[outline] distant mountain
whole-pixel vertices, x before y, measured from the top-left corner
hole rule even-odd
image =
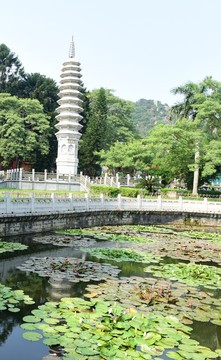
[[[132,118],[133,121],[136,127],[139,134],[144,135],[148,135],[149,131],[154,127],[159,124],[161,124],[170,123],[167,119],[169,108],[168,104],[163,104],[159,101],[155,100],[151,100],[141,99],[134,103],[135,107],[135,113],[133,113]]]

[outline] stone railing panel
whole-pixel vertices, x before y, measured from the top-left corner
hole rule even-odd
[[[84,197],[73,197],[73,193],[68,196],[70,197],[56,197],[54,193],[49,197],[34,197],[33,193],[28,197],[10,197],[9,193],[6,193],[4,197],[0,197],[0,214],[16,214],[39,213],[46,213],[61,212],[63,213],[73,211],[87,211],[116,210],[166,211],[169,212],[175,211],[190,212],[221,213],[221,202],[209,201],[206,198],[202,201],[183,200],[181,197],[177,200],[168,200],[162,199],[160,195],[159,197],[154,199],[142,199],[138,194],[138,198],[127,198],[119,196],[116,198],[106,198],[102,195],[98,198],[92,198],[87,195]]]

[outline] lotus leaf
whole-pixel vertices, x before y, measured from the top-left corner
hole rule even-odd
[[[116,261],[126,261],[147,262],[157,262],[161,259],[160,258],[151,253],[147,253],[143,254],[136,251],[127,249],[103,248],[97,248],[93,249],[81,249],[88,252],[92,255],[96,256],[100,258],[108,259],[112,259]]]
[[[156,313],[150,314],[138,313],[128,313],[124,307],[117,303],[102,301],[95,299],[88,301],[81,299],[64,298],[56,305],[56,311],[61,314],[62,321],[62,325],[46,324],[47,328],[43,335],[46,337],[45,344],[53,344],[58,341],[60,346],[62,346],[66,352],[68,351],[76,357],[79,354],[91,358],[97,354],[107,359],[113,359],[121,358],[128,350],[128,355],[133,359],[146,358],[163,354],[164,350],[169,349],[173,346],[177,346],[179,349],[178,353],[187,352],[189,355],[194,351],[201,354],[206,350],[199,346],[197,342],[186,342],[192,329],[182,324],[175,316],[166,316]],[[23,320],[30,322],[32,317],[36,327],[36,317],[27,316]],[[70,318],[71,313],[76,325],[69,324]],[[72,309],[73,305],[78,305],[78,311],[73,313]],[[215,355],[212,351],[207,350],[210,357]],[[92,313],[88,309],[85,313],[85,302]],[[42,325],[43,318],[39,319],[39,323]],[[48,331],[49,326],[54,330]],[[47,316],[50,318],[50,311]],[[80,303],[82,303],[83,309],[81,307]],[[97,316],[93,315],[97,312]],[[53,308],[55,309],[54,303]]]
[[[219,288],[221,287],[221,269],[213,266],[200,265],[193,263],[187,263],[189,264],[182,263],[177,264],[169,264],[158,266],[150,266],[143,270],[146,272],[152,272],[159,277],[170,278],[170,280],[178,280],[187,284],[191,286],[196,286],[200,284],[207,286],[207,285],[211,284]]]
[[[20,302],[24,302],[27,304],[32,303],[33,305],[34,301],[27,295],[26,296],[22,290],[13,290],[9,287],[5,286],[2,284],[0,284],[0,310],[5,310],[7,309],[12,312],[16,312],[20,311],[20,308],[18,306]],[[17,305],[15,308],[15,304]]]
[[[45,276],[51,277],[49,281],[53,284],[54,282],[61,281],[65,279],[71,281],[79,282],[83,279],[87,281],[92,280],[97,280],[95,281],[103,280],[107,278],[111,278],[115,279],[121,270],[117,267],[109,264],[104,264],[96,263],[88,261],[87,262],[81,261],[76,258],[65,258],[61,257],[53,258],[46,257],[42,258],[33,258],[28,261],[17,267],[21,271],[28,271],[37,273],[40,276],[44,275]]]
[[[22,335],[24,339],[33,341],[37,341],[42,338],[42,335],[40,333],[34,332],[26,332],[22,334]]]
[[[18,250],[24,250],[28,248],[29,247],[23,244],[10,242],[0,242],[0,253],[9,252],[17,251]]]
[[[167,357],[168,357],[172,359],[178,360],[185,359],[178,353],[173,351],[169,351],[166,353]]]

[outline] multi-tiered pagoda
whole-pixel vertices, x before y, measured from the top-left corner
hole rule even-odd
[[[81,136],[80,130],[82,126],[79,122],[83,118],[80,114],[82,110],[81,106],[82,102],[81,97],[81,84],[80,63],[75,58],[75,54],[73,38],[70,46],[69,57],[67,61],[63,63],[63,66],[61,74],[61,78],[59,87],[60,91],[58,95],[60,98],[58,102],[59,106],[56,110],[60,114],[55,117],[59,122],[55,125],[58,130],[56,134],[58,142],[58,155],[56,160],[57,170],[60,174],[77,174],[78,162],[78,142]]]

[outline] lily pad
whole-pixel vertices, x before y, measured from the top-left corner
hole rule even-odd
[[[40,333],[34,332],[26,332],[22,334],[23,338],[27,340],[33,341],[37,341],[42,338],[42,335]]]

